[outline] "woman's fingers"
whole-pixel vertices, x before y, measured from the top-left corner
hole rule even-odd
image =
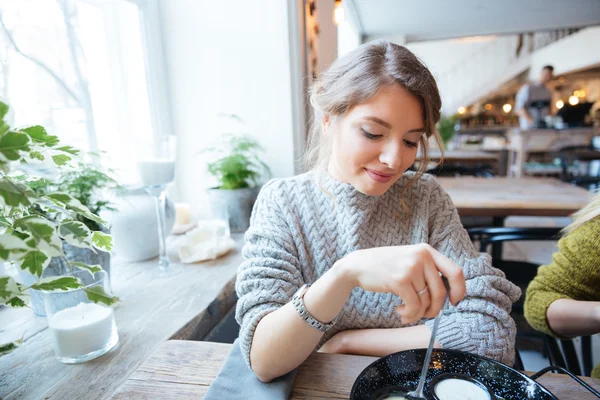
[[[429,318],[434,318],[439,312],[443,306],[447,290],[437,269],[432,263],[425,266],[424,272],[426,283],[429,289],[428,291],[430,296],[430,304],[424,313],[424,317]]]
[[[448,281],[450,289],[450,301],[453,305],[457,305],[464,297],[466,293],[466,285],[463,270],[455,263],[432,247],[430,246],[426,246],[437,268]]]
[[[397,309],[402,318],[402,323],[407,324],[415,321],[419,319],[418,315],[421,308],[421,301],[414,288],[412,282],[399,282],[397,285],[397,290],[396,294],[404,300],[404,304],[397,307]]]
[[[418,319],[419,319],[423,318],[426,312],[430,307],[431,302],[431,298],[428,286],[426,284],[418,287],[425,287],[428,289],[423,292],[423,288],[420,295],[418,290],[417,293],[420,299],[421,303],[421,307],[418,313]]]

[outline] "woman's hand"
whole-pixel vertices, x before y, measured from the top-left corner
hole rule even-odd
[[[465,280],[462,269],[452,261],[427,244],[374,248],[355,251],[339,261],[339,266],[344,271],[346,279],[354,286],[358,286],[368,291],[393,293],[401,298],[404,303],[396,308],[404,324],[414,323],[423,318],[432,318],[436,316],[443,306],[446,293],[446,288],[441,278],[440,274],[448,279],[450,290],[450,301],[454,306],[464,297],[466,290]]]

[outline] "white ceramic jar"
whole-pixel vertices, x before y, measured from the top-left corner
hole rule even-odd
[[[154,199],[142,189],[132,189],[115,200],[117,211],[108,215],[111,225],[111,234],[113,238],[113,252],[115,256],[126,261],[142,261],[156,257],[159,251],[158,232],[158,227]],[[166,213],[166,232],[171,232],[175,218],[175,207],[167,198]]]

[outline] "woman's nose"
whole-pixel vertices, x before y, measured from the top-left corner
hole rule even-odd
[[[390,143],[389,145],[385,146],[380,154],[379,159],[380,162],[385,165],[392,170],[397,171],[400,166],[402,161],[401,146],[394,143]]]

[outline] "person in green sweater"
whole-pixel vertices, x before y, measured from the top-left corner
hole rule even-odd
[[[600,333],[600,192],[588,205],[574,215],[574,222],[565,229],[565,236],[558,241],[559,250],[553,254],[552,264],[539,267],[537,275],[527,288],[525,303],[525,318],[535,329],[556,337],[569,338]],[[592,372],[593,377],[600,378],[600,363]]]

